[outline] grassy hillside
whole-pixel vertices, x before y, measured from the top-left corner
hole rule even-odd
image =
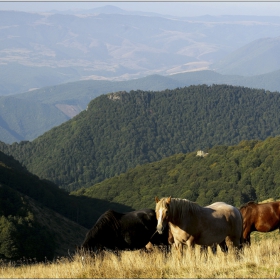
[[[64,279],[100,279],[201,279],[214,279],[218,278],[225,279],[278,279],[280,276],[279,264],[280,260],[280,253],[277,245],[278,239],[268,239],[261,242],[253,243],[249,249],[247,246],[239,259],[231,249],[226,255],[221,252],[219,248],[216,257],[210,253],[206,256],[200,254],[200,249],[197,245],[192,255],[189,250],[185,250],[183,258],[179,259],[175,248],[170,255],[166,257],[161,251],[157,250],[149,254],[144,254],[138,251],[128,252],[121,252],[119,259],[112,253],[108,252],[104,257],[93,258],[86,254],[83,262],[80,254],[76,254],[71,260],[62,259],[49,263],[38,263],[35,265],[25,264],[19,267],[11,265],[2,265],[1,270],[1,275],[5,278],[31,278],[36,279],[40,278],[49,279],[59,278]]]
[[[254,140],[241,142],[235,146],[216,146],[208,150],[208,155],[204,157],[199,157],[196,152],[185,154],[177,154],[159,161],[136,167],[118,176],[103,181],[88,188],[82,188],[71,194],[101,199],[107,199],[114,202],[123,203],[133,208],[146,207],[155,207],[154,196],[162,197],[169,196],[184,198],[194,201],[203,206],[205,206],[217,201],[223,201],[238,207],[249,201],[262,201],[268,198],[276,199],[280,199],[280,137],[270,138],[263,141]]]
[[[140,91],[122,92],[100,96],[92,101],[86,110],[67,122],[49,131],[31,142],[23,142],[10,145],[1,144],[0,149],[6,153],[12,155],[23,164],[33,173],[41,177],[52,181],[58,185],[70,191],[83,187],[88,187],[107,178],[120,174],[138,165],[159,160],[177,153],[184,153],[202,149],[207,149],[218,144],[230,145],[239,143],[242,139],[262,139],[280,134],[280,121],[279,117],[280,101],[280,93],[273,93],[260,90],[222,85],[216,85],[210,86],[202,85],[158,92],[148,92]]]

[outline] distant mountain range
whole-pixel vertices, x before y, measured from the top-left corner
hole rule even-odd
[[[257,74],[260,75],[273,71],[279,70],[280,60],[280,37],[276,37],[274,38],[262,38],[254,41],[238,49],[230,54],[224,58],[219,62],[213,64],[212,68],[216,69],[220,73],[233,75],[237,73],[244,76],[252,76]]]
[[[224,84],[269,90],[270,91],[280,91],[280,70],[265,74],[249,77],[234,75],[223,75],[213,71],[205,70],[171,75],[167,76],[153,75],[142,78],[125,81],[110,81],[92,80],[69,83],[48,87],[16,95],[8,96],[0,96],[0,140],[6,143],[10,143],[28,140],[33,140],[47,131],[65,122],[87,108],[89,102],[93,99],[103,94],[125,90],[125,91],[136,90],[149,90],[154,91],[194,85],[205,84],[209,85],[216,84]]]
[[[268,73],[276,70],[278,51],[276,44],[274,48],[270,47],[272,43],[279,35],[280,17],[230,16],[174,17],[168,15],[150,14],[124,11],[113,6],[104,7],[86,11],[78,11],[74,14],[64,13],[30,13],[11,11],[0,11],[0,95],[7,95],[21,93],[38,88],[87,79],[112,80],[128,80],[157,74],[166,76],[172,74],[201,70],[214,70],[223,74],[228,73],[235,75],[255,75]]]

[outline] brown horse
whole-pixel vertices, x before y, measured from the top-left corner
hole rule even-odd
[[[251,201],[245,204],[246,205],[241,206],[240,211],[243,217],[243,235],[244,241],[249,245],[251,244],[250,237],[251,232],[255,231],[264,232],[269,232],[278,229],[280,230],[280,201],[264,203],[259,204]]]
[[[202,207],[197,204],[186,199],[174,198],[169,197],[159,200],[156,196],[156,215],[158,222],[157,227],[157,231],[161,234],[163,230],[168,224],[174,239],[175,247],[182,252],[182,245],[188,245],[192,247],[196,244],[206,246],[211,246],[217,244],[225,245],[225,238],[227,237],[232,242],[233,246],[239,249],[241,248],[242,236],[242,217],[240,211],[235,207],[222,202],[216,202],[206,207]]]

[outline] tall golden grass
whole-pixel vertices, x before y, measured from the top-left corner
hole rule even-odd
[[[280,256],[279,241],[273,237],[265,240],[253,241],[251,247],[245,247],[243,252],[238,259],[232,250],[227,254],[223,254],[218,247],[217,255],[213,255],[210,251],[207,256],[200,254],[200,247],[197,246],[192,254],[189,250],[185,250],[183,258],[180,259],[175,249],[166,257],[164,253],[159,250],[156,250],[149,254],[138,251],[128,252],[122,252],[119,258],[112,253],[106,253],[102,261],[101,257],[92,258],[87,254],[82,261],[81,255],[77,253],[70,258],[61,258],[50,262],[31,264],[26,263],[17,267],[12,264],[0,264],[0,278],[105,278],[280,278]]]

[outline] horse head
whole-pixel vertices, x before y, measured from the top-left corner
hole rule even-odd
[[[155,213],[156,211],[156,217],[158,221],[157,226],[157,230],[159,234],[162,234],[165,227],[167,226],[169,217],[169,207],[171,200],[171,196],[167,198],[158,199],[160,198],[156,197],[155,196],[156,206]]]

